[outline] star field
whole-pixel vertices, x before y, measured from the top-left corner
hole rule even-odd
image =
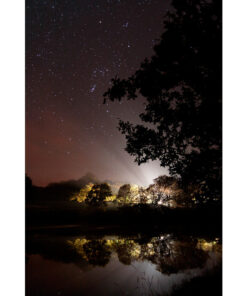
[[[169,7],[169,1],[155,0],[130,1],[126,0],[75,0],[71,1],[63,0],[56,1],[26,0],[26,163],[26,170],[36,185],[45,185],[50,182],[78,178],[89,171],[94,173],[99,178],[125,181],[145,185],[160,174],[164,173],[164,169],[160,168],[158,163],[153,163],[138,167],[124,150],[125,144],[124,138],[117,129],[118,118],[138,122],[138,115],[144,106],[141,99],[134,102],[119,102],[103,104],[103,94],[110,85],[111,78],[118,76],[125,79],[136,70],[145,57],[150,57],[153,52],[152,48],[163,31],[163,16]]]

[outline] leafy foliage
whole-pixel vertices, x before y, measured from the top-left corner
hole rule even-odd
[[[137,202],[139,198],[139,189],[137,185],[123,184],[119,189],[117,197],[117,201],[121,203],[130,203]]]
[[[126,184],[122,185],[119,189],[117,197],[117,201],[119,202],[126,203],[130,202],[131,186],[130,184]]]
[[[88,192],[86,200],[85,199],[86,203],[87,203],[91,205],[102,205],[105,203],[105,199],[109,196],[112,196],[112,194],[110,186],[106,183],[101,183],[103,184],[97,184],[93,185],[90,191]]]
[[[187,187],[191,184],[196,184],[205,195],[213,200],[221,197],[222,161],[222,75],[222,40],[221,1],[189,0],[182,1],[173,0],[174,11],[166,14],[164,24],[165,30],[159,42],[154,48],[155,54],[149,59],[145,59],[140,68],[130,78],[121,80],[117,77],[112,80],[112,86],[104,95],[104,100],[122,100],[125,96],[129,100],[144,97],[146,100],[144,112],[140,114],[143,125],[120,121],[119,128],[126,138],[126,151],[133,156],[138,164],[157,159],[160,160],[161,165],[169,168],[169,173],[173,176],[180,177],[183,185]],[[203,186],[205,181],[208,186]]]
[[[119,261],[125,265],[130,265],[135,261],[142,261],[146,260],[155,264],[160,272],[164,274],[174,274],[190,268],[194,268],[203,266],[208,258],[208,252],[213,250],[216,252],[221,253],[221,248],[219,242],[216,240],[212,241],[200,240],[202,239],[180,238],[174,237],[170,235],[165,235],[160,237],[146,238],[147,240],[125,238],[105,239],[97,239],[89,240],[84,238],[80,239],[78,238],[73,241],[68,241],[68,243],[81,257],[81,259],[94,266],[105,266],[109,261],[112,253],[116,253]],[[187,259],[191,257],[191,261]]]
[[[80,203],[85,201],[88,195],[88,194],[91,190],[93,186],[93,185],[94,184],[90,183],[86,185],[81,188],[78,194],[75,194],[69,199],[73,201],[74,200],[78,201]]]

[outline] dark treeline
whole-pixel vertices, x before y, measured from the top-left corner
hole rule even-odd
[[[48,184],[46,187],[41,187],[33,185],[32,181],[30,177],[26,175],[25,181],[26,183],[26,204],[34,203],[40,201],[68,201],[70,197],[74,194],[78,193],[82,187],[89,183],[95,183],[99,182],[97,178],[91,173],[87,173],[86,175],[81,178],[77,180],[71,180]]]
[[[152,184],[145,188],[137,185],[114,183],[99,182],[92,174],[88,174],[78,180],[73,180],[50,184],[46,187],[38,187],[32,185],[32,180],[26,175],[26,198],[27,204],[34,204],[38,202],[57,202],[57,205],[62,202],[73,201],[83,205],[98,206],[105,206],[111,202],[119,205],[142,204],[151,204],[157,206],[163,205],[170,207],[185,207],[189,208],[194,207],[208,206],[209,204],[212,206],[217,206],[222,203],[220,198],[215,198],[213,199],[202,191],[201,185],[191,185],[185,189],[181,183],[180,179],[164,175],[154,179]]]
[[[164,176],[155,179],[153,183],[145,189],[136,187],[132,190],[130,184],[125,184],[119,187],[116,195],[113,195],[109,185],[105,183],[91,183],[86,183],[97,179],[91,174],[87,174],[86,176],[76,181],[63,182],[49,185],[45,188],[33,186],[30,178],[26,176],[26,194],[27,200],[26,220],[28,226],[37,226],[39,225],[48,226],[72,224],[77,225],[84,225],[88,227],[117,227],[126,228],[130,227],[148,231],[155,229],[161,229],[184,230],[192,228],[196,230],[197,228],[212,231],[221,232],[221,223],[222,216],[221,207],[221,203],[216,200],[213,204],[210,199],[208,203],[204,198],[197,199],[189,194],[183,192],[175,178]],[[106,202],[105,198],[110,195],[116,199],[114,201]],[[170,202],[179,203],[175,206],[170,206]],[[83,195],[84,201],[78,202],[78,195],[80,200]],[[146,199],[150,199],[148,204]]]

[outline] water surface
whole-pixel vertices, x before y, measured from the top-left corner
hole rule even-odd
[[[100,235],[101,236],[83,235],[79,236],[35,235],[27,236],[26,291],[27,295],[47,296],[52,295],[172,295],[174,290],[178,288],[191,279],[202,276],[212,271],[221,264],[221,243],[219,237],[210,238],[179,235],[171,233],[164,233],[153,237],[139,234],[129,236],[125,235],[118,236]]]

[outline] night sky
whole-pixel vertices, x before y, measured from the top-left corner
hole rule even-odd
[[[158,161],[138,166],[125,150],[125,137],[117,130],[118,118],[136,123],[139,121],[138,115],[143,108],[143,100],[116,102],[103,105],[103,94],[110,85],[110,80],[117,75],[121,78],[126,78],[136,71],[145,57],[150,57],[153,52],[153,47],[159,38],[163,30],[163,17],[167,9],[171,9],[168,0],[144,0],[140,1],[126,0],[27,0],[26,5],[26,172],[32,179],[34,184],[44,186],[51,182],[79,178],[90,171],[101,180],[109,179],[114,181],[136,183],[142,185],[148,185],[155,177],[168,172],[160,167]]]

